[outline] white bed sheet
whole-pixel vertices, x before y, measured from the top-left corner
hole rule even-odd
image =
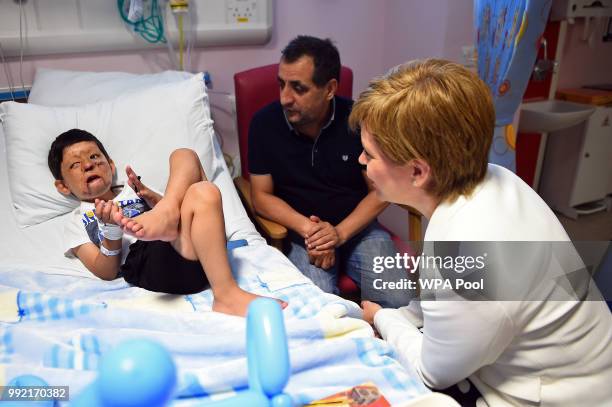
[[[87,271],[78,259],[67,259],[63,254],[65,250],[62,244],[63,240],[63,225],[67,214],[28,228],[21,228],[17,225],[11,203],[8,178],[5,141],[2,125],[0,128],[0,264],[7,265],[12,264],[19,265],[44,266],[45,273],[74,275],[92,278],[97,278]],[[213,181],[220,189],[222,193],[226,230],[228,240],[246,239],[250,245],[265,244],[265,240],[261,237],[248,217],[233,184],[227,168],[223,163],[223,170],[217,172]],[[222,160],[222,154],[217,142],[215,148],[215,155]]]

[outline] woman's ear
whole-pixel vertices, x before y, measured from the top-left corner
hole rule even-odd
[[[425,188],[429,183],[432,177],[431,168],[427,162],[421,159],[416,158],[410,161],[411,172],[410,175],[411,182],[413,186],[421,188]]]
[[[111,168],[112,174],[114,177],[116,174],[116,167],[113,161],[109,159],[109,163]]]
[[[66,185],[63,180],[55,180],[54,184],[58,192],[64,195],[71,195],[71,191],[70,190]]]

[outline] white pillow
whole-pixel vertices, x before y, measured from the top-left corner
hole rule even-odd
[[[111,99],[125,92],[153,86],[162,82],[172,82],[184,80],[195,74],[177,71],[168,71],[160,73],[139,75],[120,72],[86,72],[58,70],[39,68],[29,99],[30,103],[57,106],[69,106],[96,102]],[[216,165],[214,178],[209,178],[221,189],[226,231],[228,239],[247,239],[252,244],[265,242],[256,231],[245,210],[235,189],[229,172],[226,167],[218,139],[214,137],[214,145]],[[98,82],[104,82],[103,86],[99,86]],[[156,103],[153,99],[150,103]]]
[[[104,145],[117,167],[118,179],[125,180],[125,166],[130,163],[137,172],[143,174],[143,181],[159,191],[164,191],[168,176],[168,157],[173,150],[180,147],[193,148],[198,154],[208,178],[213,179],[222,166],[215,157],[213,143],[214,134],[202,75],[196,75],[188,80],[160,85],[129,94],[124,94],[112,100],[76,107],[47,107],[30,104],[7,102],[0,105],[0,115],[6,139],[8,172],[12,201],[18,224],[23,227],[37,224],[72,210],[79,203],[62,195],[53,186],[54,181],[47,164],[47,156],[51,144],[57,135],[72,128],[84,129],[95,135]]]
[[[152,74],[134,74],[122,72],[85,72],[39,68],[36,73],[28,101],[30,103],[49,106],[75,106],[114,98],[121,94],[128,93],[160,84],[181,81],[191,78],[194,74],[181,71],[168,71]]]

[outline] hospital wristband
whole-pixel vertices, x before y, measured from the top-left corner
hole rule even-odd
[[[100,221],[99,220],[98,225],[99,229],[103,236],[107,240],[121,240],[123,236],[123,232],[120,226],[112,224],[107,224]]]
[[[107,249],[105,246],[101,245],[100,246],[100,250],[103,255],[108,257],[111,256],[117,256],[121,254],[122,249],[112,250]]]

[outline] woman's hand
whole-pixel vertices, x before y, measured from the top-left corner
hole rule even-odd
[[[383,308],[379,305],[373,302],[369,301],[362,301],[361,306],[363,310],[363,319],[367,322],[372,325],[374,324],[374,319],[375,315],[378,311],[382,309]]]

